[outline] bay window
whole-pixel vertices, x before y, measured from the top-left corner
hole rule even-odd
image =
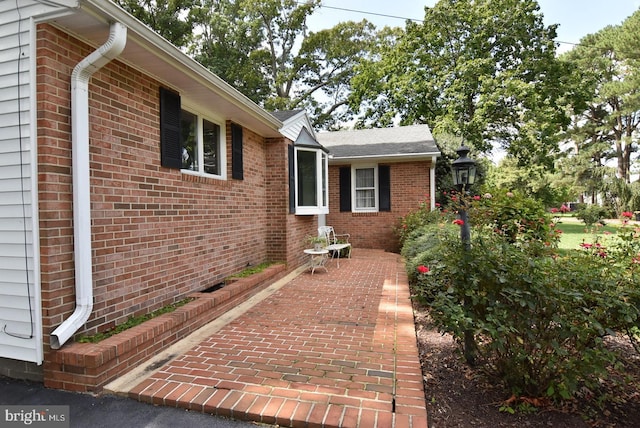
[[[325,149],[303,128],[298,138],[293,146],[289,146],[290,202],[290,212],[300,215],[324,214],[328,213],[328,156]]]

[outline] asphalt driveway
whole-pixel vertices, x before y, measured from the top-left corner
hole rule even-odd
[[[255,427],[255,424],[227,419],[198,412],[189,411],[184,409],[151,405],[126,398],[106,395],[99,396],[48,389],[39,383],[16,380],[0,377],[0,405],[24,405],[25,407],[39,405],[70,405],[70,427],[87,428],[139,427],[152,428],[200,427],[227,428]],[[0,427],[3,420],[0,416]]]

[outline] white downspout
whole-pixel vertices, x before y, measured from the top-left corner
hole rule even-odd
[[[89,80],[93,74],[120,54],[126,45],[127,29],[122,23],[111,23],[109,38],[105,43],[77,64],[71,75],[72,141],[73,208],[74,220],[74,249],[76,306],[73,314],[54,330],[51,335],[51,348],[58,349],[89,319],[93,306],[92,247],[91,238],[90,177],[89,142]]]
[[[430,175],[430,212],[436,209],[435,200],[436,202],[436,166],[437,156],[432,156],[431,162]]]

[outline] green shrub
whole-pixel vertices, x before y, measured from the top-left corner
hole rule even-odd
[[[431,306],[431,314],[440,331],[451,333],[464,351],[471,349],[483,371],[518,396],[546,396],[557,399],[572,397],[584,385],[595,391],[601,379],[607,376],[607,368],[616,363],[616,355],[604,346],[604,336],[626,331],[632,339],[637,338],[640,309],[640,231],[632,228],[607,244],[570,252],[561,257],[555,250],[559,235],[552,226],[551,220],[538,202],[511,192],[495,195],[466,197],[461,202],[455,195],[451,197],[452,209],[467,208],[472,228],[471,247],[464,246],[460,240],[458,227],[443,219],[420,226],[413,219],[426,217],[410,217],[414,226],[406,235],[402,251],[414,295]]]
[[[624,225],[619,228],[615,234],[607,235],[604,241],[605,248],[604,251],[609,260],[613,263],[621,264],[624,267],[628,267],[635,270],[640,269],[640,228],[633,227],[628,225]]]
[[[531,198],[517,191],[512,192],[498,191],[499,192],[487,193],[481,197],[472,198],[468,210],[471,224],[476,227],[483,226],[491,228],[494,232],[502,235],[511,242],[526,242],[535,240],[555,245],[557,238],[553,233],[551,217],[541,202]]]
[[[422,202],[417,210],[411,212],[400,219],[399,223],[395,228],[395,232],[399,239],[400,245],[403,246],[404,244],[410,237],[415,236],[415,231],[420,228],[426,225],[442,222],[446,222],[449,217],[446,212],[443,212],[438,209],[434,210],[431,210],[427,202]]]
[[[452,239],[460,239],[456,238],[459,232],[457,227],[441,224],[429,224],[415,230],[413,234],[402,249],[402,254],[406,262],[406,266],[409,280],[414,286],[414,296],[424,302],[432,301],[435,291],[430,288],[434,284],[427,275],[421,274],[418,270],[418,266],[430,266],[434,267],[439,266],[439,262],[442,258],[442,245],[444,245]]]
[[[607,210],[604,208],[597,205],[587,205],[576,212],[575,215],[576,217],[584,222],[587,227],[590,227],[598,223],[602,223],[607,215]]]
[[[453,239],[439,246],[439,259],[429,266],[428,279],[430,284],[428,290],[433,319],[442,331],[450,332],[462,345],[466,331],[472,331],[479,358],[485,372],[505,385],[513,394],[537,397],[547,395],[553,398],[567,398],[573,395],[583,383],[591,387],[597,386],[599,379],[607,375],[606,367],[615,361],[614,355],[604,347],[602,338],[616,330],[634,324],[638,317],[637,308],[627,299],[619,298],[630,293],[621,284],[620,270],[604,269],[588,255],[577,253],[573,257],[557,258],[541,255],[530,246],[522,247],[514,245],[502,236],[494,234],[483,234],[474,240],[471,249],[467,250]]]

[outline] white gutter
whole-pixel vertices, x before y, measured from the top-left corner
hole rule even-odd
[[[94,73],[119,55],[125,48],[127,37],[127,27],[117,21],[111,24],[109,37],[106,42],[76,65],[71,76],[72,140],[73,207],[74,215],[74,248],[76,308],[72,315],[51,333],[51,348],[58,349],[89,319],[93,306],[93,292],[90,195],[89,126],[89,80]]]

